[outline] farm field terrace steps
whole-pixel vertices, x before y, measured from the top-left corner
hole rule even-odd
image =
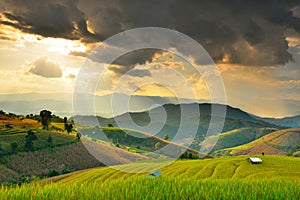
[[[254,165],[249,163],[246,156],[236,157],[217,158],[201,160],[192,160],[176,161],[170,165],[160,169],[164,177],[186,178],[201,179],[245,179],[285,179],[300,180],[300,159],[291,157],[267,156],[262,157],[263,162],[262,164]],[[81,173],[79,172],[59,180],[56,182],[69,183],[71,184],[76,183],[93,181],[100,182],[122,178],[139,177],[144,177],[147,173],[137,174],[126,173],[107,167],[97,168],[85,171]],[[153,165],[150,161],[145,163],[136,163],[121,165],[120,168],[126,170],[130,169],[134,166],[142,168],[146,168]],[[53,179],[54,183],[55,179]]]

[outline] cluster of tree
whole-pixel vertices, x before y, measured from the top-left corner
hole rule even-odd
[[[72,132],[73,127],[72,123],[68,123],[67,118],[68,117],[64,117],[64,121],[63,119],[64,123],[64,128],[68,133],[68,134]]]
[[[51,118],[52,118],[51,111],[45,110],[41,110],[43,111],[40,111],[41,122],[43,126],[43,129],[48,130],[48,128]]]
[[[46,112],[50,112],[51,114],[51,121],[54,122],[63,123],[63,118],[60,117],[56,115],[51,113],[51,111],[46,110],[42,110],[40,113],[40,115],[32,114],[28,114],[24,117],[26,118],[36,120],[40,122],[42,122],[42,118],[41,114],[43,113],[44,115]]]
[[[198,159],[199,158],[199,154],[186,151],[185,153],[184,151],[184,153],[180,155],[180,159]]]
[[[13,113],[7,113],[2,110],[0,110],[0,115],[4,115],[8,117],[14,118],[18,118],[23,116],[22,115],[18,115]]]
[[[24,148],[26,149],[24,150],[30,151],[34,150],[33,142],[34,140],[38,140],[37,136],[35,134],[32,130],[29,130],[27,133],[26,137],[25,135],[26,140]]]
[[[27,119],[37,120],[35,121],[41,122],[41,118],[40,115],[28,114],[26,116]]]

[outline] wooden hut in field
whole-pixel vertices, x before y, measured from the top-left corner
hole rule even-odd
[[[256,157],[251,157],[247,159],[249,160],[248,161],[252,164],[258,164],[262,163],[262,160],[260,158]]]

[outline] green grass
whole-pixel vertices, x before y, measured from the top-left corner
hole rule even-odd
[[[40,150],[46,148],[47,148],[51,145],[47,142],[48,137],[51,136],[53,140],[51,146],[59,146],[68,145],[76,142],[77,138],[73,135],[69,135],[65,133],[61,132],[53,131],[48,131],[37,128],[29,128],[15,127],[11,129],[1,129],[0,132],[0,143],[3,149],[4,149],[4,153],[9,153],[7,154],[13,153],[10,144],[14,141],[18,143],[18,148],[17,146],[16,152],[20,152],[25,151],[24,147],[26,140],[25,136],[27,135],[27,131],[29,130],[33,130],[38,139],[38,140],[33,141],[33,145],[35,150]]]
[[[106,167],[93,169],[53,178],[49,180],[27,184],[17,187],[11,187],[3,186],[0,190],[0,199],[297,199],[300,195],[300,159],[289,157],[268,156],[262,157],[263,163],[258,165],[254,165],[247,162],[245,157],[236,157],[218,158],[202,160],[185,160],[177,161],[166,167],[161,169],[162,177],[154,178],[148,178],[143,174],[132,174]],[[147,162],[135,163],[117,166],[124,170],[144,168],[149,168],[160,163]]]
[[[254,181],[244,180],[216,180],[194,179],[164,178],[148,179],[144,177],[130,177],[125,179],[119,179],[115,181],[102,182],[94,181],[81,183],[69,184],[55,183],[44,185],[35,184],[25,185],[15,188],[11,188],[3,187],[0,191],[0,199],[77,199],[151,199],[275,199],[296,199],[300,194],[299,187],[300,183],[288,180],[258,180]]]

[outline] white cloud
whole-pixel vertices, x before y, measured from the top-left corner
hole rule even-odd
[[[31,63],[26,64],[29,68],[29,72],[33,74],[48,78],[58,78],[62,77],[62,71],[60,65],[54,62],[49,60],[48,57],[40,57]]]

